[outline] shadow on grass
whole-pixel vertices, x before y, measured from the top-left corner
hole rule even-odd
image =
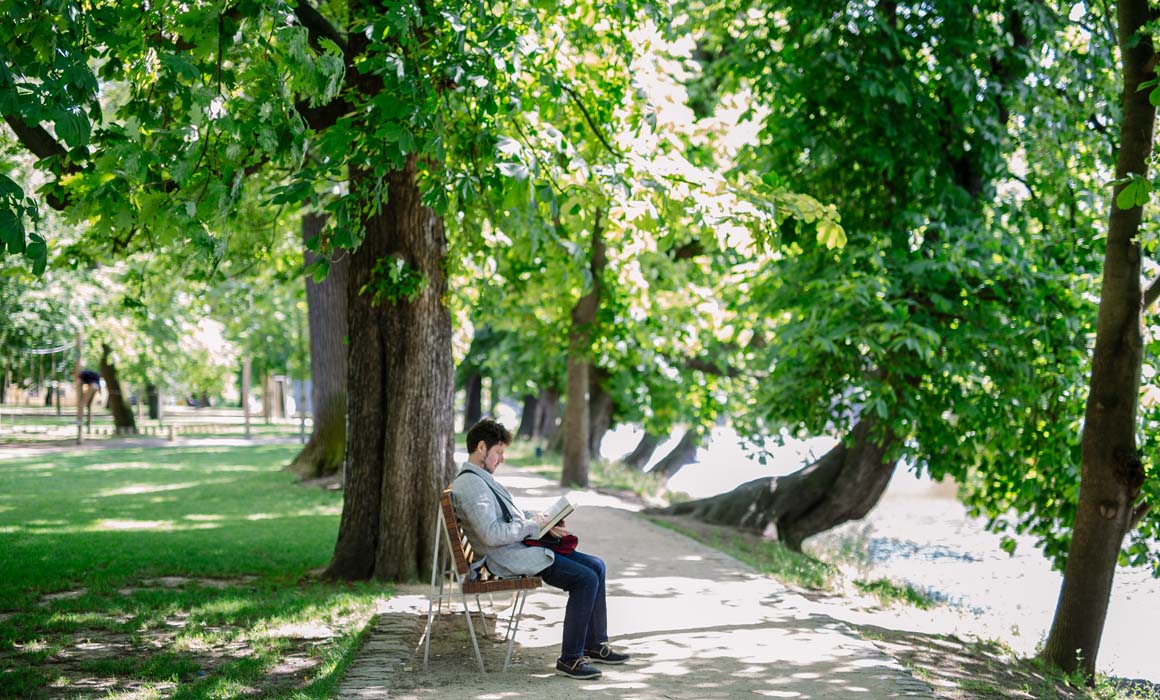
[[[0,698],[60,698],[138,692],[137,697],[201,698],[245,696],[327,698],[352,656],[377,600],[391,592],[378,584],[349,585],[311,580],[306,574],[325,565],[333,549],[341,506],[341,493],[300,487],[282,467],[296,452],[297,446],[264,445],[235,448],[136,448],[38,456],[0,461],[0,567]]]

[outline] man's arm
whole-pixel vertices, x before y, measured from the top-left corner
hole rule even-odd
[[[539,532],[539,527],[534,521],[520,518],[514,513],[510,523],[504,521],[497,501],[497,497],[483,480],[474,476],[466,476],[457,479],[453,485],[452,495],[462,517],[470,525],[469,530],[483,540],[478,544],[492,548],[519,542],[528,537],[533,537]]]

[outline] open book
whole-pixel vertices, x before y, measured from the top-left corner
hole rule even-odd
[[[535,539],[543,538],[551,528],[555,527],[559,522],[574,511],[573,506],[566,497],[562,497],[546,511],[549,517],[545,525],[544,524]]]

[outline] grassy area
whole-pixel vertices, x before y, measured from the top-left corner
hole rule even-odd
[[[351,658],[377,598],[391,593],[379,585],[342,585],[311,580],[307,573],[325,565],[333,548],[341,506],[341,493],[300,487],[280,468],[296,451],[295,445],[236,448],[164,448],[103,450],[0,461],[0,661],[0,698],[170,697],[182,700],[254,697],[295,699],[328,698]]]

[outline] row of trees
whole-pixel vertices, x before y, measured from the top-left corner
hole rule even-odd
[[[5,0],[0,107],[13,142],[35,154],[44,185],[0,174],[3,245],[41,272],[53,251],[53,270],[122,261],[139,272],[137,301],[147,319],[184,281],[247,311],[226,324],[259,346],[286,321],[255,300],[306,262],[317,420],[315,436],[295,467],[304,474],[345,466],[346,498],[330,576],[414,579],[430,552],[436,496],[451,473],[453,357],[470,358],[463,379],[484,373],[543,417],[563,401],[563,484],[586,484],[588,460],[611,422],[641,422],[648,444],[678,425],[693,425],[687,444],[724,415],[757,443],[772,435],[836,435],[835,450],[788,478],[759,480],[718,498],[681,507],[702,518],[774,532],[789,546],[872,508],[899,462],[960,481],[965,499],[996,528],[1033,532],[1067,569],[1057,620],[1045,653],[1057,665],[1093,670],[1115,562],[1155,563],[1155,480],[1145,479],[1155,443],[1136,444],[1139,390],[1146,341],[1140,327],[1157,288],[1141,293],[1141,260],[1155,250],[1143,217],[1153,125],[1151,10],[1143,0],[1121,0],[1115,10],[1015,0],[916,3],[692,1],[676,5],[512,2],[157,3],[144,10],[112,2],[53,5]],[[81,224],[74,245],[53,244],[46,205]]]

